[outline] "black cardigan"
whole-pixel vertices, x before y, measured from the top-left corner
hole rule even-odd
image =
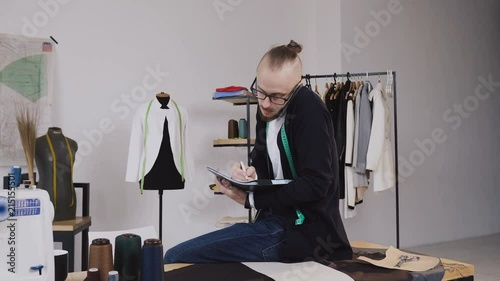
[[[352,251],[341,218],[339,206],[338,160],[331,115],[327,110],[324,103],[316,94],[306,87],[302,87],[288,103],[286,113],[285,128],[294,164],[298,178],[282,188],[256,192],[254,194],[255,208],[260,209],[272,209],[274,214],[287,218],[287,243],[285,257],[291,261],[352,259]],[[256,143],[251,155],[252,164],[256,169],[259,178],[273,178],[272,165],[267,155],[266,134],[266,124],[257,113],[256,134]],[[279,133],[277,140],[281,156],[281,160],[284,177],[289,179],[293,178]],[[297,216],[294,208],[299,208],[306,218],[302,225],[294,226]]]

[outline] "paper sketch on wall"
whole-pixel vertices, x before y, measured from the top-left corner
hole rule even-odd
[[[38,130],[37,135],[42,134],[51,124],[51,99],[53,83],[53,53],[55,49],[50,41],[44,38],[34,38],[17,35],[0,34],[0,166],[22,165],[26,163],[19,136],[15,115],[16,104],[23,103],[28,106],[38,108],[39,114]]]

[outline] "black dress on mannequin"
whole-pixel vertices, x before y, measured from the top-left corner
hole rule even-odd
[[[73,185],[73,169],[74,157],[78,147],[75,141],[64,136],[61,129],[56,127],[50,127],[46,135],[36,138],[35,157],[36,164],[40,178],[36,187],[47,190],[55,210],[54,221],[58,221],[75,219],[76,213],[76,200],[75,191]]]
[[[154,164],[150,171],[144,176],[144,190],[167,190],[184,189],[184,182],[181,175],[175,165],[173,154],[170,141],[170,137],[168,129],[168,121],[166,117],[165,119],[163,131],[163,136],[159,152]],[[162,104],[161,108],[165,110],[170,110],[168,104],[170,100],[170,95],[163,93],[161,94],[157,94],[156,99]]]

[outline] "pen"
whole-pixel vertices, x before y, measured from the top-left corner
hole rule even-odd
[[[248,181],[249,179],[246,173],[246,168],[243,162],[241,160],[240,163],[242,169],[245,174],[245,177]]]

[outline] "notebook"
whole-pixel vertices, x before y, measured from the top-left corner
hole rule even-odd
[[[234,179],[229,176],[222,173],[211,167],[207,166],[207,170],[214,174],[219,180],[224,179],[228,181],[234,186],[246,191],[259,191],[259,190],[282,186],[293,181],[289,179],[280,179],[276,180],[270,179],[259,179],[251,181],[239,181]]]

